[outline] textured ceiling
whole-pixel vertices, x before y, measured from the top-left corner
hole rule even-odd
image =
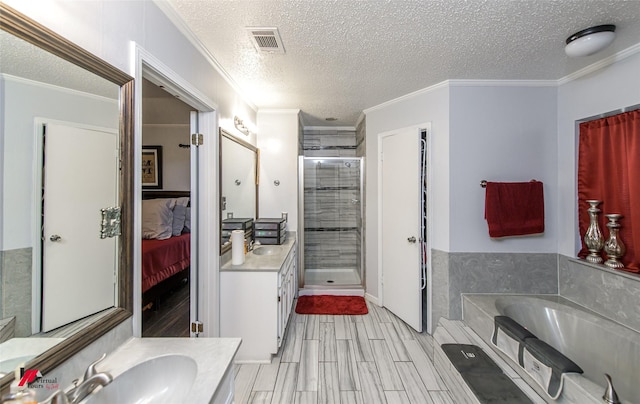
[[[208,49],[251,101],[260,108],[301,108],[305,125],[354,125],[362,110],[449,79],[556,80],[610,55],[640,42],[640,1],[562,0],[558,1],[464,0],[238,0],[234,1],[168,0],[174,10]],[[571,34],[587,27],[607,23],[616,23],[618,36],[611,47],[588,58],[570,59],[564,55],[564,41]],[[278,27],[287,54],[264,54],[256,51],[246,30],[248,26]],[[327,123],[325,117],[337,117],[338,121]]]

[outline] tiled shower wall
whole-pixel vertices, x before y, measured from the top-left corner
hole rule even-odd
[[[308,129],[304,131],[303,146],[304,157],[356,157],[356,132],[352,130],[310,130]]]
[[[304,253],[305,269],[361,269],[361,226],[362,220],[360,206],[361,192],[361,168],[357,161],[349,161],[347,157],[355,157],[355,131],[333,131],[305,131],[303,144],[305,156],[312,157],[346,157],[347,160],[306,161],[304,172],[304,219],[305,239]]]
[[[358,124],[356,128],[356,135],[355,133],[356,141],[356,157],[365,157],[366,153],[366,120],[362,119]]]
[[[366,216],[362,214],[360,226],[358,226],[357,235],[359,241],[358,246],[358,268],[361,268],[362,283],[365,284],[366,270],[364,262],[362,257],[364,257],[366,253],[365,249],[366,243],[365,237],[366,221]],[[356,141],[356,157],[362,157],[363,162],[366,161],[366,118],[360,121],[357,126],[355,135]],[[366,180],[365,176],[366,170],[362,165],[360,168],[363,173],[362,177],[361,192],[361,198],[362,212],[366,211],[366,197],[365,199],[366,192],[365,188]]]

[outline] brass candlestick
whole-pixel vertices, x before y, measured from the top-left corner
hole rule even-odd
[[[589,226],[584,236],[584,242],[590,253],[586,258],[587,261],[598,264],[603,262],[603,259],[600,253],[604,245],[604,238],[598,223],[598,213],[602,211],[596,207],[602,202],[598,200],[587,200],[590,206],[587,211],[589,212],[590,220]]]
[[[616,269],[623,268],[624,264],[619,261],[624,255],[626,251],[626,249],[622,241],[619,237],[619,230],[621,226],[618,222],[623,216],[620,214],[608,214],[605,216],[609,219],[609,223],[607,223],[610,233],[609,237],[603,246],[608,258],[605,262],[605,265],[611,268]]]

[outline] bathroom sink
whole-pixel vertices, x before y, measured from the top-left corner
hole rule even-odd
[[[260,255],[271,255],[279,253],[282,251],[282,247],[277,245],[271,245],[269,246],[263,246],[257,247],[253,249],[253,254]]]
[[[90,395],[82,402],[87,404],[138,403],[173,403],[182,402],[182,400],[190,390],[197,373],[197,365],[194,359],[183,355],[167,355],[150,359],[138,364],[119,375],[115,376],[113,381],[105,387]]]

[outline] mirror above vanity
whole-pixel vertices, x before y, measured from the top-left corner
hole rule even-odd
[[[0,3],[0,162],[1,213],[0,218],[0,358],[10,370],[26,361],[26,367],[46,373],[131,316],[132,309],[133,159],[133,78],[4,4]],[[0,391],[6,391],[13,378],[13,372],[1,368]]]
[[[247,142],[234,136],[223,129],[220,129],[220,215],[222,227],[226,220],[237,219],[254,219],[258,218],[259,149]],[[231,248],[229,241],[229,229],[221,229],[221,255]]]

